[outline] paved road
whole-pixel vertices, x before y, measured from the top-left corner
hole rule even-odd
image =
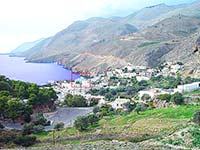
[[[51,130],[53,129],[53,125],[62,122],[66,125],[64,126],[67,127],[72,126],[76,118],[80,116],[83,116],[91,112],[92,112],[93,108],[89,107],[85,108],[58,108],[55,112],[49,113],[45,113],[44,115],[47,119],[48,120],[52,121],[53,124],[52,126],[46,126],[45,129],[46,131]],[[21,124],[17,123],[4,123],[6,122],[2,123],[7,129],[11,129],[22,130],[23,126]]]
[[[3,122],[5,123],[2,122],[2,123],[6,129],[11,129],[22,130],[23,126],[19,123],[9,123],[5,122],[7,123]]]
[[[83,116],[91,112],[92,112],[93,108],[89,107],[91,108],[58,108],[56,112],[50,113],[46,113],[45,116],[48,120],[52,121],[53,123],[54,124],[62,122],[66,125],[64,126],[67,127],[72,126],[76,118],[80,116]]]

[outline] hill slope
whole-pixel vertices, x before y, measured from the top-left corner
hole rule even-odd
[[[59,135],[56,140],[57,144],[61,144],[69,146],[68,144],[73,147],[80,147],[80,149],[96,149],[92,146],[94,146],[96,142],[104,140],[113,142],[101,149],[107,148],[111,146],[111,149],[132,149],[135,147],[142,150],[145,149],[173,149],[172,145],[169,145],[165,143],[157,143],[158,141],[163,139],[171,135],[175,132],[180,130],[185,129],[185,125],[189,127],[188,123],[191,119],[195,111],[196,111],[200,108],[197,106],[178,106],[180,107],[172,108],[152,109],[142,112],[139,114],[132,112],[128,114],[114,115],[103,117],[96,126],[93,126],[86,131],[80,132],[73,127],[67,128],[57,132],[54,134]],[[53,132],[44,132],[46,133],[37,136],[41,143],[36,147],[52,144],[51,140],[52,138]],[[193,137],[188,140],[184,138],[184,142],[179,144],[185,149],[192,148],[198,148],[192,143]],[[128,146],[122,147],[116,147],[116,140],[130,142],[137,145],[133,147]],[[75,140],[75,145],[71,142]],[[87,148],[85,144],[83,143],[87,143]]]
[[[56,61],[70,68],[75,67],[81,69],[86,68],[89,70],[103,71],[110,67],[119,67],[128,63],[131,63],[135,65],[146,65],[154,67],[165,61],[183,61],[188,67],[187,71],[193,69],[198,63],[198,57],[192,53],[197,39],[200,35],[199,33],[200,29],[200,0],[193,3],[175,6],[169,6],[162,4],[145,8],[133,14],[123,18],[93,18],[83,21],[77,21],[62,31],[35,46],[23,54],[29,61],[44,62],[49,62]]]
[[[26,51],[32,48],[42,41],[46,39],[43,38],[32,42],[23,43],[23,44],[19,46],[15,49],[10,52],[10,55],[14,55],[19,56]]]
[[[139,11],[132,14],[128,16],[123,19],[124,22],[127,22],[131,24],[137,26],[135,27],[142,29],[140,28],[145,28],[153,24],[152,22],[157,18],[158,18],[163,15],[168,13],[179,8],[183,7],[183,5],[171,6],[169,6],[167,5],[163,3],[158,5],[152,6],[151,6],[144,8]]]

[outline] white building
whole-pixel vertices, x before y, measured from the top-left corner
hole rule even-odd
[[[128,72],[131,72],[133,69],[132,65],[129,65],[124,68],[127,68]]]
[[[132,69],[139,70],[146,70],[147,68],[147,66],[132,66]]]
[[[177,88],[178,91],[182,93],[183,92],[189,92],[200,89],[200,82],[194,82],[194,83],[182,85],[179,85]]]
[[[131,78],[136,76],[136,73],[123,73],[122,76],[124,78]]]
[[[173,65],[171,67],[171,72],[176,73],[182,68],[182,66],[177,64]]]
[[[114,73],[111,71],[107,71],[109,72],[106,72],[108,78],[110,78],[114,76]]]
[[[155,89],[152,89],[148,90],[143,90],[138,92],[139,94],[139,98],[141,99],[143,95],[148,95],[152,98],[154,98],[155,94],[156,96],[157,90]]]
[[[104,100],[104,99],[101,99],[100,101],[99,99],[98,106],[102,107],[101,106],[107,105],[107,101]]]
[[[162,75],[164,76],[168,76],[170,73],[170,69],[167,67],[166,67],[162,69]]]
[[[124,72],[120,69],[115,69],[115,72],[117,77],[121,77],[123,73]]]
[[[138,95],[141,100],[142,96],[146,94],[150,96],[152,99],[159,95],[166,94],[170,94],[171,95],[177,92],[180,92],[176,89],[165,89],[153,88],[155,89],[143,90],[142,90],[138,92],[140,94]]]
[[[117,110],[118,109],[124,109],[124,104],[125,104],[131,101],[128,99],[123,99],[118,97],[116,100],[110,103],[109,103],[112,107],[112,108]]]
[[[145,76],[136,76],[137,81],[139,81],[139,82],[143,80],[147,81],[151,79],[150,78]]]

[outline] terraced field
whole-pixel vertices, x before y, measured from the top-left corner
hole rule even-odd
[[[80,132],[73,127],[54,132],[54,136],[56,137],[56,143],[64,145],[69,144],[81,144],[89,142],[99,141],[103,140],[110,141],[115,140],[131,142],[135,143],[136,142],[140,142],[149,139],[153,139],[162,136],[167,136],[183,128],[185,128],[192,117],[195,111],[199,109],[199,106],[194,106],[189,105],[185,106],[181,106],[173,108],[156,109],[148,110],[139,114],[133,112],[129,114],[124,114],[112,116],[108,116],[101,119],[98,125],[92,127],[86,131]],[[35,146],[41,146],[50,145],[54,142],[52,140],[53,132],[43,132],[42,134],[36,135],[41,142],[42,143]]]

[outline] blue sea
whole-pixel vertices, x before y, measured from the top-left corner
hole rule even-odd
[[[47,83],[50,81],[70,80],[71,78],[71,70],[70,70],[63,68],[63,66],[58,65],[55,63],[25,63],[27,62],[23,59],[25,58],[17,57],[10,57],[7,55],[0,55],[0,74],[5,76],[11,79],[24,81],[39,84],[37,85],[42,85]],[[73,75],[73,79],[75,79],[79,78],[79,75]]]

